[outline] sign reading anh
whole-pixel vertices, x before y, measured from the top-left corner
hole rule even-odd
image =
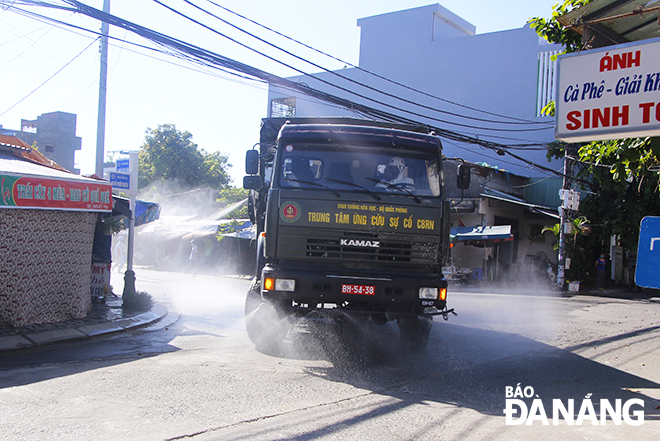
[[[635,282],[638,286],[650,288],[660,289],[660,274],[658,270],[660,267],[660,217],[653,217],[647,216],[641,220],[635,278]]]
[[[637,42],[563,55],[559,57],[558,82],[556,101],[556,117],[555,138],[569,142],[578,142],[636,137],[656,136],[660,135],[660,38]]]

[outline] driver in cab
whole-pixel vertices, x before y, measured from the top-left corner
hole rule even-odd
[[[388,187],[384,183],[387,183],[392,185],[407,184],[413,187],[414,183],[414,180],[407,176],[407,168],[402,157],[393,157],[385,168],[382,179],[383,183],[377,184],[376,187]]]

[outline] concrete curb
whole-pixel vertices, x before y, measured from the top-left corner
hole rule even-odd
[[[92,337],[130,330],[145,326],[156,322],[160,320],[168,314],[168,309],[162,305],[154,304],[151,310],[129,318],[125,318],[80,326],[26,333],[17,335],[0,337],[0,352],[46,345],[61,342],[88,339]]]

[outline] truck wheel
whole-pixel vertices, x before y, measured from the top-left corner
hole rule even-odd
[[[258,349],[267,352],[273,352],[277,351],[282,343],[291,327],[289,317],[280,310],[277,306],[272,303],[262,299],[260,291],[260,286],[257,280],[250,289],[246,297],[245,310],[245,320],[248,336]]]
[[[411,316],[397,319],[397,323],[399,327],[402,346],[405,352],[410,353],[420,353],[425,349],[428,343],[429,336],[433,321],[432,317],[422,316]]]

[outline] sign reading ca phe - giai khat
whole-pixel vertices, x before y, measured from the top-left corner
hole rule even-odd
[[[37,176],[16,176],[0,174],[0,208],[16,208],[55,209],[69,211],[101,211],[106,212],[112,210],[112,189],[110,185],[104,182],[68,180],[55,179]]]
[[[559,56],[558,81],[556,100],[556,123],[555,138],[569,142],[579,142],[637,137],[660,136],[660,39],[651,39],[640,42],[630,43]]]

